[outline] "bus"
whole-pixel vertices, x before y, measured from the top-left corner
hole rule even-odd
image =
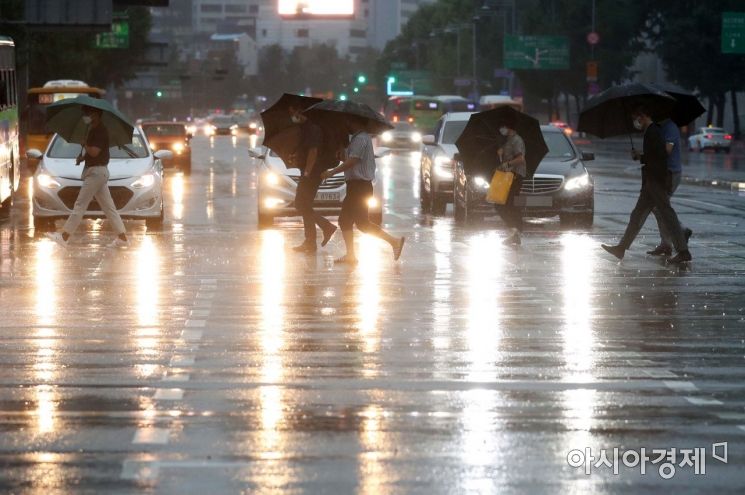
[[[11,38],[4,36],[0,36],[0,203],[4,209],[10,206],[14,194],[18,189],[20,182],[20,164],[18,97],[18,92],[15,63],[15,45]]]
[[[436,123],[443,114],[450,112],[475,111],[477,105],[462,97],[458,96],[440,95],[442,96],[393,96],[388,99],[384,107],[384,116],[393,123],[404,121],[411,123],[420,131],[425,134],[432,133]]]
[[[46,107],[50,104],[65,98],[73,98],[79,95],[86,95],[96,98],[103,98],[106,92],[101,88],[91,87],[85,82],[77,80],[55,80],[46,82],[42,87],[28,89],[26,131],[26,149],[37,149],[44,152],[52,136],[46,128]]]
[[[479,99],[480,109],[483,111],[507,106],[521,112],[523,111],[523,106],[522,102],[505,95],[484,95]]]

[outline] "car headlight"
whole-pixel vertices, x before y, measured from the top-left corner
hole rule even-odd
[[[155,180],[155,175],[152,173],[146,173],[133,182],[131,186],[137,189],[143,188],[150,187],[154,184]]]
[[[381,136],[382,141],[385,142],[389,142],[393,140],[393,134],[389,131],[385,131]]]
[[[38,185],[44,188],[53,189],[57,189],[62,185],[53,178],[53,177],[46,173],[42,173],[37,176],[37,181]]]
[[[178,153],[179,154],[183,152],[184,148],[184,144],[182,143],[175,143],[172,148],[174,152]]]
[[[415,132],[411,134],[411,141],[417,143],[421,142],[422,140],[422,134],[418,132]]]
[[[474,184],[478,187],[480,187],[484,189],[488,189],[490,187],[490,183],[485,179],[479,176],[474,178]]]
[[[367,204],[368,208],[376,208],[378,205],[379,204],[377,199],[374,197],[370,197],[369,199],[368,197]]]
[[[267,172],[265,175],[266,182],[272,185],[276,185],[279,184],[280,180],[279,176],[277,173],[271,172]]]
[[[449,157],[440,155],[436,157],[434,161],[434,168],[435,172],[439,177],[448,178],[453,178],[452,161]]]
[[[575,190],[583,188],[589,186],[590,182],[589,174],[585,173],[585,174],[567,180],[564,186],[566,190]]]
[[[249,124],[249,128],[252,129],[257,129],[257,127],[258,127],[256,123],[253,122]]]
[[[277,198],[269,197],[271,198],[266,198],[264,201],[264,206],[267,208],[275,208],[279,206],[283,203],[283,200]]]

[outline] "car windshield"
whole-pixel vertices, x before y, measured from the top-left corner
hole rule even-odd
[[[725,132],[723,128],[703,128],[701,133],[707,134],[705,133],[716,134],[724,134]]]
[[[544,141],[548,147],[548,152],[545,158],[559,159],[563,159],[567,160],[575,157],[575,153],[573,147],[572,147],[568,137],[562,132],[543,132]]]
[[[454,144],[455,142],[462,133],[468,121],[456,121],[446,122],[443,133],[441,142],[444,144]]]
[[[131,143],[121,148],[117,146],[110,147],[110,159],[116,159],[145,158],[149,156],[149,153],[145,146],[142,138],[139,133],[135,132]],[[81,148],[81,144],[69,143],[58,135],[56,135],[47,155],[49,158],[68,159],[74,159],[80,154]]]
[[[148,137],[157,136],[184,136],[186,133],[185,127],[182,125],[167,125],[149,125],[143,126],[143,130]]]

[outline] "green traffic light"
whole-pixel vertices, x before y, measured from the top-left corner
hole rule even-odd
[[[347,99],[347,95],[345,94],[341,94],[340,93],[339,98],[342,101],[346,101]]]
[[[365,75],[364,74],[360,74],[357,78],[358,83],[363,84],[367,83],[367,79]]]
[[[161,90],[157,90],[159,91],[155,91],[157,92],[155,93],[157,98],[161,98],[163,96],[163,92]]]
[[[353,91],[356,93],[359,93],[360,89],[358,87],[354,87]]]

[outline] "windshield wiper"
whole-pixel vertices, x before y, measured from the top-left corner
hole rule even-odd
[[[117,149],[123,150],[132,158],[139,158],[139,156],[132,150],[126,145],[121,145],[117,147],[119,148]]]

